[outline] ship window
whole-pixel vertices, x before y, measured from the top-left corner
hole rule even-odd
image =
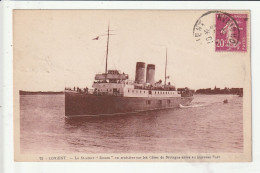
[[[141,89],[140,92],[141,94]]]
[[[162,100],[159,100],[158,103],[161,104],[162,104]]]
[[[149,91],[149,94],[152,94],[152,91]]]
[[[171,100],[167,100],[167,103],[170,104],[171,102]]]
[[[145,91],[144,92],[145,94]]]
[[[130,92],[130,90],[127,91]]]
[[[107,90],[108,92],[108,89]]]
[[[155,93],[156,95],[156,90]]]
[[[151,104],[151,100],[146,100],[146,104]]]

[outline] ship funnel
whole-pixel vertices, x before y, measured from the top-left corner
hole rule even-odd
[[[136,69],[135,82],[139,84],[145,83],[145,63],[143,62],[137,62],[136,65]]]
[[[149,64],[147,65],[146,76],[146,83],[154,84],[155,82],[154,78],[155,74],[155,65],[153,64]]]

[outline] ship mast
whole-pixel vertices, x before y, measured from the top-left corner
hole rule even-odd
[[[164,87],[165,89],[166,83],[166,78],[168,77],[166,77],[167,63],[167,47],[166,49],[166,57],[165,70],[165,76]]]
[[[109,29],[109,25],[108,23],[108,28],[107,33],[108,31],[107,36],[107,43],[106,56],[106,60],[105,73],[105,82],[107,79],[107,66],[108,56],[109,42],[109,34],[110,36],[109,32],[110,30]]]
[[[109,25],[108,23],[108,25],[107,34],[104,35],[107,35],[107,43],[106,54],[106,58],[105,73],[105,81],[107,78],[107,70],[108,60],[109,46],[109,36],[112,35],[116,35],[114,34],[109,34],[111,33],[109,32],[114,30],[110,30]]]

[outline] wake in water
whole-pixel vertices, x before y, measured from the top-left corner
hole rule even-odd
[[[237,98],[237,96],[229,95],[212,95],[211,97],[207,96],[195,97],[194,101],[189,104],[190,105],[185,105],[179,104],[179,108],[190,108],[203,107],[210,106],[214,104],[223,104],[223,99],[225,104],[226,103],[230,101],[233,102],[231,101],[235,98]],[[200,100],[197,100],[197,98],[200,98]]]
[[[209,105],[207,104],[195,104],[185,105],[179,104],[179,107],[182,108],[192,108],[205,106]]]

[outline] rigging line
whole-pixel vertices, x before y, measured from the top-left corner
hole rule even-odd
[[[167,47],[166,50],[166,57],[165,70],[165,75],[164,88],[166,85],[166,77],[167,63]]]
[[[107,38],[107,45],[106,58],[106,63],[105,72],[106,76],[105,77],[105,81],[107,78],[107,67],[108,55],[109,41],[109,34],[110,36],[109,31],[109,25],[108,23],[108,28],[107,33],[108,31]]]

